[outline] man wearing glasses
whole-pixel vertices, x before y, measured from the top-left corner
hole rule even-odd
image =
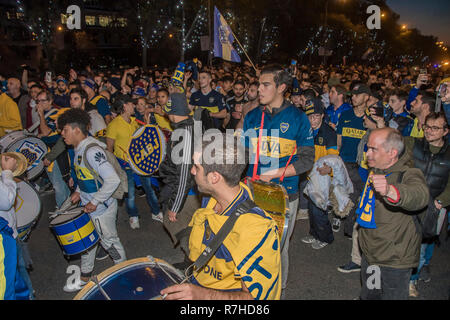
[[[435,206],[437,210],[441,210],[440,214],[445,216],[445,211],[440,209],[450,206],[450,148],[446,137],[449,131],[448,127],[448,123],[443,112],[438,113],[432,112],[427,115],[423,126],[424,138],[419,138],[405,137],[405,142],[406,148],[410,151],[413,156],[415,167],[421,169],[425,177],[432,200],[429,206]],[[430,238],[423,238],[422,243],[420,257],[420,262],[416,272],[412,275],[408,294],[412,297],[418,297],[419,293],[417,287],[419,279],[426,282],[430,281],[429,264],[434,248],[434,237]],[[436,229],[436,234],[440,235],[440,225]]]
[[[60,115],[70,108],[54,108],[54,97],[51,92],[44,90],[38,96],[36,100],[37,108],[40,118],[39,135],[38,135],[50,150],[54,147],[60,136],[56,126],[56,120]],[[70,191],[67,185],[67,183],[70,178],[70,168],[68,152],[66,150],[57,157],[55,161],[51,162],[47,160],[43,160],[46,167],[46,171],[55,191],[55,198],[57,206],[60,207],[66,198],[70,195]]]

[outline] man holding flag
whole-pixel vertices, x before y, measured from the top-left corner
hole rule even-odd
[[[359,244],[362,252],[361,273],[362,288],[360,299],[407,300],[409,293],[409,281],[413,267],[418,267],[420,254],[421,236],[421,230],[414,216],[426,210],[429,199],[429,194],[423,173],[419,170],[408,166],[411,156],[405,150],[403,138],[398,130],[390,128],[373,129],[369,136],[367,146],[367,161],[371,171],[356,212],[359,226]],[[379,272],[374,272],[373,266],[378,267]]]

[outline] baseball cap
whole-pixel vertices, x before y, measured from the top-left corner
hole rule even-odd
[[[317,98],[313,98],[306,101],[305,107],[305,111],[306,115],[319,114],[324,114],[324,106],[321,100]]]
[[[164,111],[168,114],[176,115],[185,116],[189,115],[191,111],[188,106],[187,99],[185,93],[172,93],[169,100],[164,108]]]
[[[365,94],[371,95],[372,93],[370,89],[366,84],[362,83],[355,85],[350,93],[350,94],[354,95],[355,94],[367,93]]]

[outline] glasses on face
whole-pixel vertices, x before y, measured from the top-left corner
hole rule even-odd
[[[48,99],[37,99],[36,102],[38,104],[42,102],[48,101]]]
[[[446,128],[442,127],[432,126],[424,125],[423,127],[424,131],[426,130],[430,130],[434,132],[441,130],[441,129],[443,130]]]

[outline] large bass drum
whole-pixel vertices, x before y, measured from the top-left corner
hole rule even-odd
[[[7,152],[19,152],[23,154],[27,160],[28,166],[25,174],[27,179],[31,180],[39,176],[44,168],[43,159],[48,150],[46,144],[39,138],[25,134],[24,131],[14,131],[0,138],[0,153]]]
[[[107,269],[96,277],[96,282],[91,280],[84,287],[74,298],[74,300],[161,300],[160,291],[170,286],[180,283],[184,278],[183,274],[177,269],[163,260],[151,257],[144,257],[125,261]]]

